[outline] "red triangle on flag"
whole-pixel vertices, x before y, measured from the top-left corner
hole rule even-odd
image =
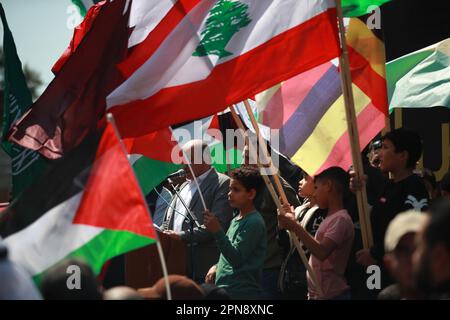
[[[89,177],[73,223],[89,225],[115,230],[128,231],[144,236],[152,238],[156,238],[154,227],[143,197],[131,167],[111,124],[108,124],[104,132],[98,148],[95,161],[91,169]]]

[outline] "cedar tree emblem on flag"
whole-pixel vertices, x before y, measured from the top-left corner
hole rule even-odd
[[[220,0],[212,9],[206,22],[205,28],[201,33],[203,37],[199,45],[193,55],[198,56],[217,55],[219,59],[228,56],[233,54],[224,49],[235,33],[236,33],[251,22],[247,13],[248,5],[241,3],[238,1]]]

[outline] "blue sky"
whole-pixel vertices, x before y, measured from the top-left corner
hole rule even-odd
[[[0,0],[3,6],[5,11],[9,26],[13,34],[20,59],[31,68],[39,72],[41,77],[45,84],[41,89],[41,92],[53,78],[53,76],[50,69],[68,45],[72,36],[74,21],[79,21],[79,15],[75,12],[75,8],[72,4],[71,0]],[[3,29],[0,25],[0,35],[3,42]]]

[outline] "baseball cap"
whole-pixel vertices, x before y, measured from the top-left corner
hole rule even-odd
[[[390,223],[387,229],[385,236],[384,243],[386,252],[390,252],[394,251],[403,236],[409,233],[413,232],[417,232],[421,227],[426,219],[426,215],[417,211],[409,210],[398,214]]]

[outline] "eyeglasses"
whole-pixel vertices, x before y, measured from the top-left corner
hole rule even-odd
[[[376,140],[378,141],[373,141],[371,145],[370,149],[375,150],[377,150],[381,148],[382,146],[382,141],[380,140]]]

